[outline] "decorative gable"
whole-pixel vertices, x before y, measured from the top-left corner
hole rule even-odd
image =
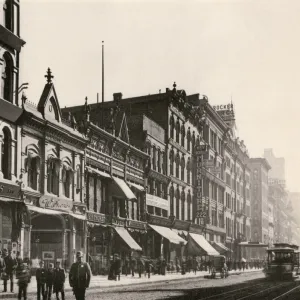
[[[61,122],[62,116],[61,110],[59,104],[54,86],[53,82],[52,81],[53,76],[51,75],[51,71],[49,67],[45,76],[47,78],[47,82],[45,86],[42,94],[38,104],[38,111],[42,114],[44,119],[55,120],[59,122]]]
[[[122,140],[127,143],[129,143],[129,136],[128,132],[127,119],[125,113],[123,113],[121,124],[119,129],[119,133],[118,137]]]

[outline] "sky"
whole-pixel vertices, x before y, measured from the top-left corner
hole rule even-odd
[[[232,100],[234,105],[239,138],[245,141],[251,157],[261,157],[265,148],[273,148],[276,156],[285,157],[287,186],[289,190],[299,192],[300,146],[299,92],[300,86],[300,1],[231,0],[139,1],[39,0],[21,0],[21,36],[26,42],[21,52],[20,83],[29,82],[29,89],[25,92],[29,100],[37,104],[44,86],[46,70],[50,67],[54,76],[54,82],[59,102],[61,107],[83,104],[87,95],[89,103],[96,102],[98,92],[101,102],[101,55],[102,41],[104,41],[105,73],[104,101],[112,100],[113,93],[122,92],[124,98],[149,94],[154,94],[172,87],[174,80],[178,89],[184,89],[187,94],[197,93],[207,95],[211,105],[228,103]]]

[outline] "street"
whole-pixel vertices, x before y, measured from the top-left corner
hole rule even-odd
[[[298,280],[294,281],[280,282],[272,282],[266,280],[263,273],[245,273],[238,275],[232,275],[225,279],[218,278],[216,279],[187,279],[178,281],[157,283],[149,284],[145,286],[132,286],[97,289],[93,289],[87,290],[86,297],[87,300],[101,299],[106,300],[131,300],[138,299],[149,300],[172,299],[176,300],[205,299],[213,300],[226,299],[240,299],[247,300],[256,299],[274,299],[278,300],[287,299],[300,299],[300,283]],[[74,299],[74,295],[69,291],[66,295],[66,299]],[[29,299],[37,299],[34,297],[30,296]]]

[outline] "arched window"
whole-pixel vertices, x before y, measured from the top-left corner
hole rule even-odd
[[[183,156],[182,155],[181,162],[181,180],[184,181],[185,179],[185,175],[184,177],[185,173],[185,160]]]
[[[40,171],[40,166],[41,162],[40,157],[37,152],[33,150],[29,150],[26,162],[26,167],[25,169],[28,173],[28,181],[27,183],[28,187],[29,187],[35,190],[38,190],[38,178]]]
[[[74,171],[71,167],[69,162],[65,162],[63,163],[62,174],[62,195],[63,195],[68,198],[71,198],[72,196],[72,192],[71,194],[72,188],[71,190],[72,184]]]
[[[3,57],[3,61],[2,80],[2,96],[6,101],[13,102],[13,61],[10,55],[6,52]]]
[[[48,156],[47,167],[47,175],[48,179],[47,184],[47,189],[48,193],[51,193],[55,195],[58,195],[59,177],[60,165],[60,161],[59,159],[52,156],[50,156],[49,158]]]
[[[174,188],[175,187],[171,186],[169,191],[170,197],[170,215],[173,216],[174,214]]]
[[[157,154],[157,171],[160,172],[161,172],[161,152],[159,148],[158,147]]]
[[[192,139],[192,152],[194,152],[195,148],[195,144],[196,140],[195,136],[195,132],[193,130]]]
[[[81,189],[81,172],[80,165],[78,165],[76,171],[76,188],[77,190]]]
[[[185,194],[183,190],[181,193],[181,220],[185,220]]]
[[[187,150],[190,151],[191,136],[190,127],[188,128],[187,137]]]
[[[176,126],[176,142],[179,143],[180,141],[179,142],[180,137],[179,139],[180,135],[180,124],[179,119],[177,119]]]
[[[172,148],[170,152],[170,158],[169,156],[170,160],[170,175],[173,175],[174,161],[174,151]]]
[[[176,168],[176,177],[179,178],[179,173],[180,159],[179,153],[177,153],[176,158],[175,164]]]
[[[6,126],[3,130],[3,138],[1,150],[2,156],[1,166],[1,170],[5,179],[11,179],[11,134],[8,128]]]
[[[189,156],[187,163],[187,183],[190,184],[191,182],[191,165],[190,158]]]
[[[185,128],[184,124],[182,124],[181,129],[181,146],[184,147],[185,145]]]
[[[173,114],[170,118],[170,136],[173,140],[174,138],[174,132],[175,122]]]
[[[13,31],[13,9],[12,0],[6,0],[3,6],[3,19],[4,17],[3,23],[8,30]]]
[[[176,218],[179,219],[180,215],[180,192],[178,187],[177,186],[176,195]]]

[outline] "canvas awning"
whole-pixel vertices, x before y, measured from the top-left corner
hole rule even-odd
[[[53,215],[57,215],[66,214],[66,212],[60,211],[44,208],[39,207],[31,205],[27,205],[27,208],[31,211],[37,212],[43,214]]]
[[[111,178],[111,176],[107,173],[103,171],[91,168],[92,167],[86,167],[86,169],[89,173],[93,173],[105,178]]]
[[[124,241],[129,247],[130,249],[138,251],[142,251],[142,249],[135,241],[131,236],[127,230],[123,227],[114,227],[114,228],[118,234]]]
[[[187,236],[188,234],[189,233],[185,230],[180,230],[172,228],[172,232],[173,230],[176,234],[181,235]]]
[[[181,244],[185,245],[187,242],[182,238],[175,232],[170,229],[170,228],[154,225],[147,224],[150,226],[150,227],[163,237],[170,241],[171,243],[176,244]]]
[[[144,191],[145,190],[143,186],[130,182],[128,182],[128,186],[129,185],[139,190],[140,191]]]
[[[209,243],[204,237],[204,236],[199,234],[189,233],[189,238],[187,248],[189,255],[196,255],[200,256],[205,255],[211,256],[220,255]]]
[[[129,200],[134,199],[136,199],[136,197],[124,180],[121,179],[116,177],[113,177],[113,180],[121,193]]]
[[[232,252],[232,250],[231,250],[224,245],[224,244],[217,242],[213,242],[211,243],[214,248],[220,253]]]

